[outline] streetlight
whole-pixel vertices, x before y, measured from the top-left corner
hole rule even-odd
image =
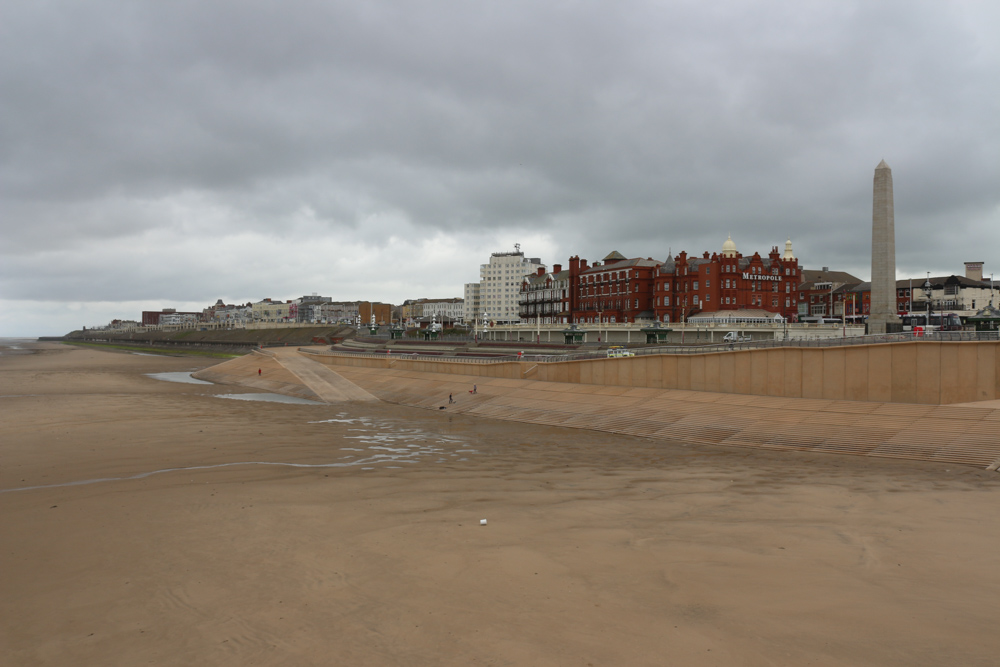
[[[927,273],[927,279],[924,286],[927,301],[926,308],[927,312],[924,330],[929,332],[930,328],[931,314],[931,305],[932,287],[929,278],[929,270]]]

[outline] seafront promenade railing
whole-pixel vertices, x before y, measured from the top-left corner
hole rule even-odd
[[[998,331],[976,332],[961,331],[957,332],[935,332],[922,335],[911,333],[808,339],[778,340],[764,340],[684,346],[678,345],[632,348],[627,348],[632,356],[665,355],[689,355],[769,348],[820,348],[910,342],[965,342],[998,340]],[[402,352],[397,348],[383,351],[359,351],[340,349],[320,352],[313,350],[301,349],[307,353],[334,356],[340,355],[363,358],[392,359],[414,359],[473,364],[497,364],[524,361],[551,363],[607,358],[607,350],[599,349],[561,354],[513,354],[484,357],[472,356],[472,350],[462,355],[434,354],[422,354],[408,350]],[[512,341],[510,347],[516,349],[517,343]]]

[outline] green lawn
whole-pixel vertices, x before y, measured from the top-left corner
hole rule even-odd
[[[188,356],[227,359],[236,358],[243,355],[228,352],[214,352],[198,350],[187,350],[180,348],[171,348],[127,345],[111,343],[72,341],[64,341],[65,344],[113,350],[118,350],[134,352],[141,352],[166,356]]]

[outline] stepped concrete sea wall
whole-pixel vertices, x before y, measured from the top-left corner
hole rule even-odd
[[[330,383],[335,395],[344,395],[344,382],[357,386],[361,398],[371,397],[390,403],[496,419],[584,429],[690,443],[781,450],[795,450],[964,464],[996,469],[1000,464],[1000,411],[994,401],[978,406],[946,406],[747,395],[728,393],[547,381],[510,377],[530,369],[528,362],[482,365],[399,359],[392,360],[302,353],[304,358],[322,362],[337,381]],[[321,387],[322,377],[310,378],[318,392],[307,389],[303,380],[297,390],[290,370],[301,363],[301,357],[290,363],[287,357],[301,353],[289,348],[272,353],[262,377],[257,375],[258,364],[249,358],[227,362],[194,374],[198,378],[259,388],[271,373],[276,391],[282,383],[290,392],[331,395]],[[634,363],[637,359],[613,359],[607,363]],[[429,370],[431,365],[451,372]],[[608,365],[599,360],[585,363]]]
[[[616,359],[596,359],[545,363],[528,361],[481,364],[463,361],[431,360],[400,355],[356,356],[330,353],[316,354],[317,360],[328,365],[404,369],[426,372],[578,384],[684,390],[760,396],[941,405],[1000,399],[1000,341],[958,342],[926,341],[819,348],[775,348],[692,354],[648,355]]]

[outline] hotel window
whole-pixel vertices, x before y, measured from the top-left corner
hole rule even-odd
[[[699,283],[698,281],[694,281],[693,286],[693,290],[698,290],[699,288]]]
[[[696,293],[693,297],[692,303],[696,306],[699,305],[699,297]]]
[[[706,288],[710,288],[710,280],[708,279],[706,279],[705,284]]]
[[[671,297],[668,296],[664,297],[664,306],[670,306],[670,298]]]
[[[705,295],[704,301],[707,302],[711,301],[710,300],[710,295]]]

